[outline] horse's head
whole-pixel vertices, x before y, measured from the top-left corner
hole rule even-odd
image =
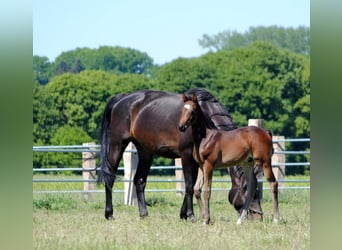
[[[180,131],[183,132],[190,126],[195,122],[199,114],[200,110],[198,103],[197,98],[195,94],[192,94],[192,96],[190,100],[184,93],[183,95],[183,100],[184,102],[182,110],[182,114],[181,114],[178,126]]]

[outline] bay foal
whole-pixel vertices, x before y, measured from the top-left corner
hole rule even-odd
[[[246,215],[257,187],[257,180],[253,172],[253,167],[256,166],[262,167],[265,177],[269,183],[273,204],[274,213],[273,218],[274,222],[278,222],[279,218],[278,199],[278,184],[273,173],[271,165],[271,157],[273,153],[272,137],[269,131],[253,126],[244,127],[229,131],[225,131],[213,129],[209,129],[206,120],[198,104],[196,95],[193,94],[191,99],[183,95],[184,102],[179,123],[179,130],[183,132],[190,126],[192,126],[192,133],[194,144],[193,156],[199,164],[204,176],[204,186],[203,190],[204,200],[204,206],[201,199],[200,192],[195,193],[203,218],[205,224],[209,224],[210,220],[210,209],[209,204],[211,193],[211,189],[212,177],[214,168],[227,167],[232,167],[236,165],[241,165],[247,179],[247,197],[241,214],[238,219],[237,224],[241,224]],[[197,182],[202,181],[198,177]],[[194,186],[199,186],[198,183]]]

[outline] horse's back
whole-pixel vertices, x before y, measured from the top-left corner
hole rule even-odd
[[[122,98],[113,108],[112,114],[113,118],[113,124],[112,131],[118,130],[117,136],[122,138],[122,134],[127,138],[133,141],[139,147],[154,154],[172,158],[179,157],[180,145],[181,141],[192,141],[187,137],[189,133],[181,134],[178,130],[178,122],[181,111],[181,95],[167,92],[150,90],[144,90],[131,93]]]

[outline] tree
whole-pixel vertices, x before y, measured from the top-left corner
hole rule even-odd
[[[68,73],[55,77],[50,83],[43,87],[36,84],[34,90],[34,111],[33,115],[34,131],[34,143],[42,142],[45,146],[51,144],[51,139],[59,128],[67,125],[73,128],[77,127],[83,129],[96,143],[98,141],[102,118],[102,114],[106,104],[110,97],[118,93],[125,93],[144,88],[148,89],[151,88],[151,80],[143,75],[138,75],[124,74],[119,76],[101,71],[91,71],[85,70],[78,74],[74,74]]]
[[[44,85],[48,83],[51,78],[54,74],[54,64],[50,62],[48,58],[44,56],[39,56],[35,55],[34,57],[33,55],[33,68],[34,80],[35,80],[40,84]]]
[[[199,87],[205,87],[210,89],[211,84],[212,85],[215,78],[216,70],[204,60],[179,58],[170,63],[166,64],[161,67],[159,71],[156,75],[156,88],[171,92],[182,93],[192,88]]]
[[[153,66],[153,59],[151,58],[145,53],[129,48],[105,46],[101,46],[97,49],[81,48],[61,53],[56,59],[55,62],[57,66],[56,73],[61,73],[72,72],[72,69],[79,68],[79,72],[83,70],[101,70],[117,74],[127,73],[148,75]],[[81,64],[81,68],[76,66]]]
[[[310,54],[310,28],[302,26],[295,28],[291,27],[287,28],[275,26],[259,26],[257,27],[250,27],[249,30],[243,33],[240,33],[236,31],[227,30],[212,36],[205,34],[199,40],[199,45],[203,48],[205,48],[216,51],[223,50],[230,50],[244,47],[253,43],[257,41],[268,41],[281,48],[285,48],[297,53],[308,55]]]

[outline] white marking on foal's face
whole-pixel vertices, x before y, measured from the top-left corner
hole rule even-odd
[[[190,110],[191,109],[191,105],[190,104],[186,104],[185,103],[184,108]]]

